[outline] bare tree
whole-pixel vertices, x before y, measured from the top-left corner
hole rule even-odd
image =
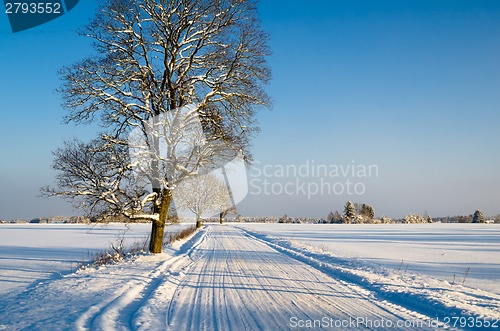
[[[220,213],[219,214],[219,223],[222,224],[224,223],[225,218],[228,214],[232,214],[236,215],[238,214],[238,210],[234,207],[231,207],[231,208],[223,210],[221,209]]]
[[[251,137],[257,128],[254,122],[255,111],[270,106],[270,99],[262,87],[270,80],[270,70],[264,58],[270,53],[267,44],[268,36],[260,29],[255,1],[247,0],[109,0],[102,3],[95,17],[80,33],[93,40],[96,54],[61,70],[63,85],[59,90],[64,100],[64,106],[68,111],[67,122],[82,123],[99,122],[104,130],[98,139],[88,144],[75,141],[56,151],[54,167],[59,173],[56,188],[45,188],[44,192],[50,195],[59,195],[76,201],[90,213],[107,214],[124,214],[128,217],[152,220],[150,252],[161,253],[164,228],[175,185],[157,158],[151,158],[148,167],[150,173],[143,176],[142,184],[133,186],[134,164],[127,155],[128,136],[133,129],[140,130],[153,151],[160,148],[159,139],[149,139],[148,132],[158,116],[189,105],[195,105],[204,133],[211,144],[224,143],[235,151],[241,151],[246,161],[250,161],[249,145]],[[195,162],[191,168],[183,169],[185,177],[197,173],[203,162]]]
[[[231,209],[232,206],[230,197],[225,181],[210,173],[205,175],[190,177],[181,182],[176,189],[176,194],[180,197],[176,202],[176,210],[183,209],[191,211],[196,217],[196,224],[197,228],[200,228],[202,224],[201,219],[202,215],[211,216],[224,211]]]
[[[57,188],[46,187],[41,190],[48,195],[61,195],[73,201],[75,207],[85,210],[91,215],[110,216],[117,216],[122,215],[132,219],[145,219],[156,220],[158,215],[143,212],[143,207],[155,199],[155,194],[148,194],[141,188],[135,185],[131,185],[131,169],[126,146],[116,144],[110,145],[102,139],[96,139],[86,144],[77,140],[65,142],[64,147],[53,152],[55,159],[52,166],[58,173],[56,177]]]

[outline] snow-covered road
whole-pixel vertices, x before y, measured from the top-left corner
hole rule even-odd
[[[326,325],[356,323],[357,329],[380,329],[380,327],[364,327],[372,323],[378,325],[384,321],[397,325],[409,320],[415,320],[422,316],[386,303],[379,302],[366,291],[354,285],[334,279],[311,267],[271,248],[263,242],[246,235],[239,229],[223,226],[211,226],[208,230],[204,241],[192,255],[194,262],[177,288],[168,310],[167,325],[172,330],[284,330],[316,322]]]

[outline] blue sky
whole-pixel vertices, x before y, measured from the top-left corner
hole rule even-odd
[[[366,190],[361,195],[314,194],[308,199],[299,191],[295,194],[257,194],[253,188],[239,207],[243,214],[266,215],[325,216],[329,210],[341,210],[347,200],[372,204],[378,217],[384,214],[396,217],[409,213],[428,213],[432,216],[469,214],[478,208],[488,215],[500,214],[500,19],[500,1],[324,1],[311,5],[301,1],[261,1],[260,8],[262,23],[271,36],[273,80],[268,89],[274,103],[273,111],[260,113],[258,117],[262,132],[254,140],[253,149],[258,169],[267,165],[298,166],[311,162],[317,165],[378,165],[378,176],[369,178],[322,178],[330,184],[343,183],[348,179],[362,184]],[[2,142],[0,164],[0,219],[74,214],[70,205],[59,201],[37,198],[39,186],[53,183],[54,173],[50,170],[51,152],[65,139],[75,137],[90,139],[97,130],[96,126],[78,127],[61,124],[64,113],[60,106],[60,96],[53,91],[60,85],[56,70],[92,53],[88,41],[76,36],[73,31],[87,21],[95,5],[94,1],[82,1],[73,10],[58,19],[33,29],[12,34],[5,14],[0,14],[0,58],[2,65],[0,85],[0,138]],[[297,181],[291,178],[266,178],[276,187]],[[321,178],[300,178],[301,183],[318,183]],[[264,178],[256,178],[253,170],[249,179],[262,186]]]

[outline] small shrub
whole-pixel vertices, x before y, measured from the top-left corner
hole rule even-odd
[[[381,221],[381,223],[386,224],[394,223],[393,222],[393,220],[387,216],[383,215],[385,216],[382,216]]]
[[[197,230],[196,226],[191,226],[177,233],[166,233],[164,237],[164,245],[170,245],[179,240],[185,239]]]
[[[111,250],[107,250],[98,252],[92,255],[89,254],[90,258],[88,262],[82,262],[78,268],[79,270],[83,270],[89,268],[99,268],[100,266],[107,265],[115,264],[123,262],[125,258],[134,257],[141,255],[146,253],[146,249],[149,243],[149,236],[145,238],[142,242],[137,242],[133,243],[129,248],[124,245],[124,233],[119,236],[116,243],[111,243]]]
[[[150,239],[148,235],[142,242],[136,242],[127,248],[124,244],[126,230],[120,234],[115,243],[110,243],[111,249],[98,252],[91,255],[89,252],[89,261],[80,263],[78,270],[84,270],[88,268],[98,268],[104,265],[110,265],[120,263],[124,261],[124,259],[136,257],[140,255],[146,254]],[[170,245],[176,241],[186,238],[197,230],[195,226],[191,226],[177,233],[166,233],[164,239],[164,246]]]
[[[403,223],[410,224],[424,223],[428,223],[428,222],[425,218],[418,214],[409,214],[411,215],[406,215],[404,218]]]

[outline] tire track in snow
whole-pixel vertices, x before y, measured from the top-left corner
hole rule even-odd
[[[147,301],[155,297],[155,293],[159,288],[168,284],[171,278],[179,276],[184,268],[186,268],[193,262],[190,256],[205,239],[205,232],[201,231],[192,238],[186,244],[187,249],[181,250],[171,258],[161,263],[151,271],[142,274],[135,279],[128,282],[117,290],[107,299],[94,306],[90,307],[76,322],[75,326],[78,331],[101,330],[134,330],[140,328],[140,323],[136,323],[136,319],[140,319],[140,315]],[[174,282],[174,286],[178,286]]]
[[[350,288],[357,292],[362,293],[370,297],[372,302],[387,312],[396,316],[407,316],[406,320],[430,321],[430,316],[417,308],[423,304],[417,301],[416,307],[411,307],[415,304],[410,301],[405,301],[400,304],[398,298],[394,299],[389,296],[388,298],[381,293],[373,290],[366,286],[366,281],[356,276],[352,277],[349,273],[345,274],[337,272],[333,272],[319,260],[302,254],[300,251],[290,247],[285,247],[273,242],[260,238],[253,232],[246,230],[242,230],[247,237],[262,243],[275,250],[298,261],[306,264],[336,279]],[[437,326],[440,328],[446,327],[447,330],[460,330],[460,329],[444,325],[442,316],[437,320],[434,319],[433,327]],[[456,309],[452,308],[445,316],[454,316]],[[429,307],[433,306],[430,302],[426,304]],[[428,310],[432,310],[432,308],[425,308]],[[442,314],[442,310],[438,313]]]

